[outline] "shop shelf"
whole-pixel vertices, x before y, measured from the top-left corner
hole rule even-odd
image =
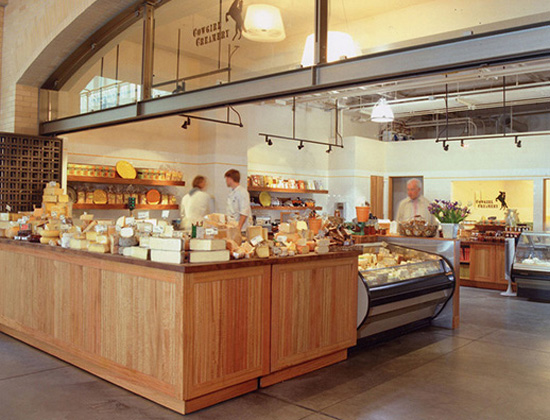
[[[73,210],[127,210],[128,208],[126,204],[103,204],[105,205],[97,204],[91,204],[73,203]],[[157,210],[178,210],[180,206],[176,205],[152,205],[136,204],[136,210],[144,209]]]
[[[309,210],[322,210],[322,207],[303,207],[283,206],[251,206],[252,210],[297,210],[299,211],[311,209]]]
[[[324,194],[328,194],[328,190],[321,190],[299,189],[291,189],[279,188],[259,187],[249,187],[248,190],[250,192],[265,192],[263,191],[270,192],[291,193]]]
[[[177,181],[157,180],[135,179],[126,179],[118,177],[113,178],[99,177],[90,177],[70,175],[66,177],[68,182],[86,183],[109,184],[117,184],[136,185],[159,186],[185,186],[185,181]]]

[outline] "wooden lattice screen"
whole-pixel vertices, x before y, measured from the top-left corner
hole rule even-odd
[[[35,206],[41,206],[42,192],[47,182],[54,181],[61,183],[62,173],[62,152],[63,148],[61,139],[8,133],[0,133],[0,211],[6,211],[6,205],[11,206],[11,211],[32,211]]]

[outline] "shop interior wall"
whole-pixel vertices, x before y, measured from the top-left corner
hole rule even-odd
[[[547,135],[534,137],[524,138],[522,148],[517,148],[512,138],[503,139],[470,141],[467,148],[461,148],[459,143],[451,143],[448,153],[432,140],[409,142],[396,142],[384,143],[386,147],[386,176],[407,176],[413,174],[420,174],[424,176],[424,194],[429,200],[438,199],[452,199],[452,181],[499,180],[533,180],[533,202],[534,210],[533,221],[535,230],[543,230],[543,180],[550,175],[549,157],[550,153],[550,139]],[[504,212],[495,215],[504,218]]]

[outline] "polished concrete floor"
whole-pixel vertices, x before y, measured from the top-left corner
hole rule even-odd
[[[516,298],[502,298],[498,292],[464,288],[461,292],[461,327],[455,331],[429,327],[375,347],[352,352],[348,360],[339,364],[188,415],[187,419],[236,419],[240,420],[279,419],[330,420],[377,419],[500,419],[550,419],[550,305]],[[0,333],[0,420],[106,420],[179,419],[183,417],[12,339]]]

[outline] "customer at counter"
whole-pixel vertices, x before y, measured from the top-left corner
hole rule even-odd
[[[192,188],[182,199],[180,208],[181,212],[182,226],[185,230],[190,230],[193,224],[195,224],[204,218],[208,214],[212,213],[211,196],[205,192],[207,182],[205,176],[198,175],[193,179]]]
[[[226,185],[232,190],[228,198],[227,205],[227,215],[233,217],[238,223],[238,227],[240,231],[246,230],[249,225],[249,221],[252,215],[250,203],[250,196],[246,188],[240,185],[240,173],[238,170],[232,169],[226,172],[225,175]]]
[[[407,193],[408,197],[402,200],[399,205],[396,220],[400,222],[408,221],[416,216],[420,216],[430,224],[438,225],[434,216],[429,212],[428,207],[430,203],[422,194],[422,183],[418,178],[413,178],[407,182]]]

